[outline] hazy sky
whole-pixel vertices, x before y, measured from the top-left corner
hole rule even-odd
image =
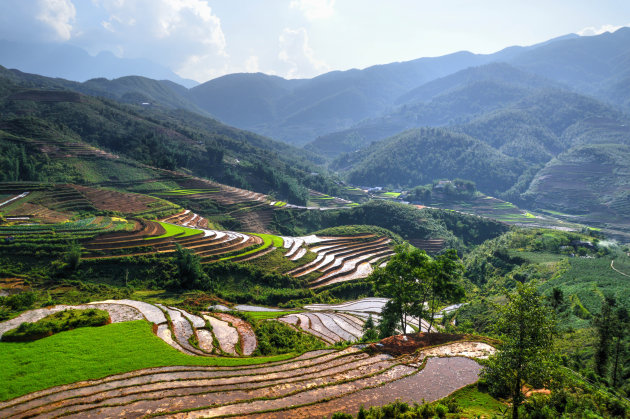
[[[169,67],[181,76],[202,82],[227,73],[260,71],[285,77],[310,77],[327,71],[366,67],[372,65],[467,50],[477,53],[489,53],[511,45],[529,45],[569,33],[589,35],[630,25],[630,0],[327,0],[0,0],[0,39],[65,42],[82,47],[92,54],[108,50],[121,57],[149,59]]]

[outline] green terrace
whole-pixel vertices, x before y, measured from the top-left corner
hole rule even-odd
[[[181,196],[196,195],[201,194],[218,193],[220,189],[176,189],[172,190],[163,191],[155,192],[151,192],[155,195],[177,197]]]
[[[146,240],[163,239],[171,237],[175,237],[182,238],[204,233],[200,230],[191,228],[163,222],[158,221],[158,223],[164,228],[165,232],[164,234],[158,236],[148,237],[144,239]]]
[[[52,234],[66,232],[75,232],[80,233],[82,232],[95,233],[107,231],[120,231],[130,229],[133,225],[124,219],[115,217],[91,217],[76,221],[56,224],[21,225],[17,226],[0,226],[0,235],[19,235]]]

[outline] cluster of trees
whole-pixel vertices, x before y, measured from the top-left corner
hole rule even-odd
[[[597,332],[597,343],[594,358],[595,372],[604,380],[614,388],[620,388],[624,382],[630,381],[630,369],[627,367],[630,360],[630,347],[629,342],[630,316],[626,307],[618,304],[615,298],[611,296],[605,296],[600,313],[593,319],[593,323]]]
[[[444,238],[446,247],[455,248],[460,251],[489,239],[495,238],[508,230],[507,225],[491,220],[453,212],[427,209],[419,209],[409,205],[383,200],[374,200],[351,209],[322,211],[307,211],[293,212],[289,211],[275,212],[274,227],[283,234],[292,235],[300,235],[325,228],[350,225],[368,225],[381,227],[391,231],[406,240],[417,239],[431,239]]]
[[[382,313],[383,319],[380,325],[381,336],[389,336],[397,329],[406,331],[409,318],[414,316],[419,320],[418,329],[421,329],[420,320],[429,319],[429,329],[432,328],[436,312],[440,305],[445,303],[459,300],[465,294],[459,281],[462,274],[463,267],[455,250],[449,250],[434,258],[429,257],[424,251],[412,247],[407,244],[396,246],[396,253],[384,268],[377,268],[370,276],[376,290],[381,295],[390,298]]]
[[[527,167],[523,161],[506,155],[479,140],[462,134],[435,128],[427,128],[408,131],[385,140],[380,141],[356,153],[343,155],[330,165],[336,169],[350,168],[346,176],[352,184],[367,185],[391,185],[410,186],[430,183],[437,179],[451,179],[459,177],[474,181],[480,190],[493,194],[507,190],[514,184]]]
[[[458,178],[451,181],[443,181],[435,180],[432,185],[416,186],[408,191],[405,198],[412,202],[417,202],[421,204],[430,205],[434,198],[442,200],[468,200],[474,197],[477,191],[475,182],[468,180]]]

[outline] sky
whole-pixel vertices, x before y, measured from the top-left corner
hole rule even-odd
[[[262,72],[289,78],[308,78],[333,70],[343,70],[468,50],[475,53],[490,53],[512,45],[530,45],[570,33],[588,36],[630,25],[630,0],[353,0],[0,0],[0,40],[66,43],[81,47],[94,55],[103,51],[110,51],[119,57],[148,59],[169,68],[182,77],[203,82],[232,72]]]

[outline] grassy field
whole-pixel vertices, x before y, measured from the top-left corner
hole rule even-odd
[[[248,234],[260,237],[263,241],[263,244],[260,246],[242,253],[236,255],[228,256],[220,259],[218,259],[222,261],[232,259],[236,257],[242,257],[258,252],[262,251],[268,248],[272,245],[277,248],[282,248],[284,243],[282,238],[278,236],[268,234],[258,233],[246,233]]]
[[[566,299],[573,294],[577,296],[586,309],[592,314],[598,313],[605,295],[610,295],[615,297],[619,305],[630,309],[630,279],[610,269],[611,257],[602,257],[600,258],[569,258],[569,267],[566,271],[543,284],[540,288],[542,292],[548,291],[555,287],[562,288]],[[626,266],[627,257],[617,258],[614,263],[617,268]]]
[[[284,316],[290,314],[299,313],[302,311],[252,311],[248,312],[245,312],[249,317],[255,320],[261,320],[272,319]]]
[[[171,365],[186,365],[227,366],[263,363],[291,358],[294,354],[288,354],[271,357],[249,358],[197,357],[185,355],[169,346],[152,333],[151,325],[145,321],[124,322],[95,328],[83,328],[57,334],[37,341],[25,343],[10,343],[0,342],[0,383],[0,400],[5,400],[49,387],[83,380],[100,378],[106,376],[144,368]]]
[[[505,410],[507,406],[486,393],[479,391],[476,384],[472,384],[461,389],[452,394],[448,399],[455,399],[462,410],[461,412],[452,414],[447,414],[447,418],[461,418],[459,417],[474,418],[481,417],[486,418],[490,418],[500,414],[502,410]]]
[[[146,238],[145,240],[149,240],[158,239],[175,236],[181,238],[202,233],[204,232],[201,230],[180,226],[162,222],[158,222],[166,231],[166,233],[162,235],[153,237]]]

